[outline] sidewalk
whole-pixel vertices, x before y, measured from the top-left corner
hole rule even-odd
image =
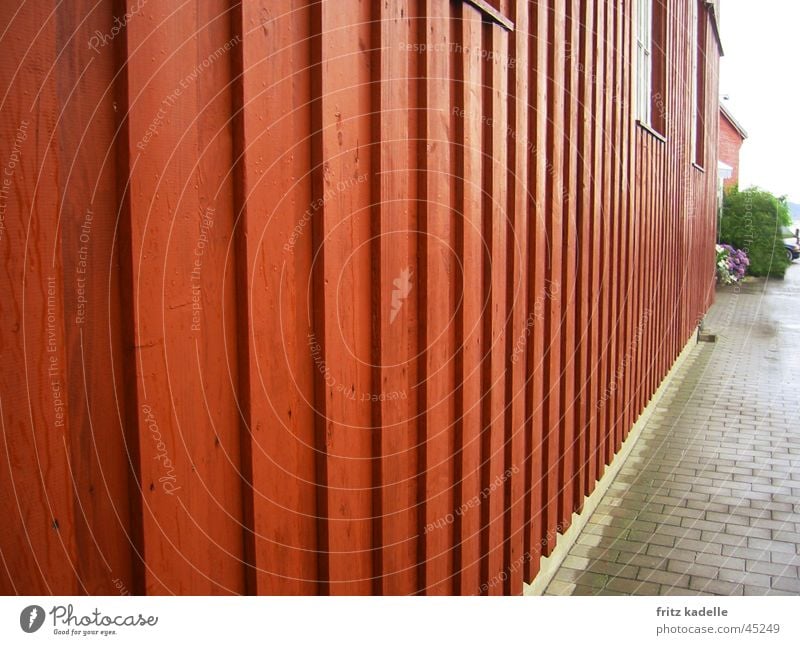
[[[706,331],[718,334],[717,343],[700,343],[679,370],[628,459],[548,587],[546,595],[800,595],[800,383],[800,267],[791,266],[784,281],[754,281],[735,290],[729,287],[717,292],[717,301],[706,319]]]

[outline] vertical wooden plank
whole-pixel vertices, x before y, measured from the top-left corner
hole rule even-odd
[[[549,174],[545,201],[547,234],[547,279],[551,285],[562,286],[563,217],[563,201],[562,194],[564,162],[563,138],[564,134],[564,54],[565,32],[565,0],[552,0],[549,6],[549,19],[550,44],[548,50],[548,71],[549,111],[553,116],[548,122],[547,147],[547,166]],[[543,378],[545,397],[545,484],[543,488],[543,504],[545,512],[546,544],[545,555],[549,554],[555,543],[558,520],[558,502],[560,493],[559,464],[563,448],[560,441],[561,402],[560,398],[561,352],[561,334],[562,316],[560,302],[546,297],[545,312],[545,366]]]
[[[577,427],[576,448],[576,478],[574,490],[574,503],[577,510],[582,508],[585,494],[589,487],[590,431],[591,408],[594,404],[591,389],[591,274],[592,251],[591,242],[592,210],[592,148],[594,84],[592,76],[594,61],[593,51],[594,31],[594,6],[593,2],[581,1],[580,6],[580,43],[578,51],[572,51],[572,64],[577,65],[580,72],[579,81],[578,159],[577,204],[576,226],[578,261],[576,289],[576,333],[577,339],[575,380]]]
[[[625,231],[623,243],[625,247],[624,292],[623,308],[624,312],[624,342],[623,346],[624,374],[622,384],[622,395],[621,410],[618,414],[623,431],[623,441],[627,436],[634,422],[631,401],[631,393],[635,378],[634,351],[634,343],[638,342],[634,335],[633,324],[634,292],[633,288],[636,272],[636,267],[633,254],[634,248],[634,229],[637,216],[635,209],[635,192],[634,169],[636,161],[636,130],[634,106],[635,89],[633,78],[633,61],[635,42],[633,0],[625,0],[623,12],[626,17],[624,28],[624,53],[622,96],[624,111],[624,143],[625,155],[623,176]]]
[[[479,506],[481,486],[480,472],[481,456],[481,359],[484,349],[481,321],[484,304],[480,286],[483,273],[483,252],[481,198],[482,138],[483,118],[481,79],[481,17],[474,8],[462,4],[462,37],[461,64],[463,83],[460,97],[461,103],[456,122],[462,131],[463,148],[461,153],[462,201],[462,221],[458,228],[460,240],[457,245],[463,258],[461,294],[461,306],[456,318],[457,334],[461,341],[457,346],[456,364],[457,378],[460,388],[456,390],[460,460],[458,495],[459,509],[456,525],[460,564],[459,571],[460,593],[468,595],[478,594],[481,590],[481,511]]]
[[[595,79],[592,106],[591,202],[591,217],[589,245],[591,249],[590,297],[589,399],[592,403],[589,413],[589,431],[587,484],[586,495],[591,494],[601,471],[599,467],[599,455],[601,443],[600,411],[604,394],[601,365],[602,339],[601,311],[602,249],[601,237],[602,223],[602,163],[603,137],[602,124],[605,44],[604,39],[604,18],[605,4],[601,3],[595,10],[593,25],[593,61],[592,74]]]
[[[612,398],[613,375],[613,291],[615,280],[613,269],[615,258],[613,236],[615,224],[613,194],[614,160],[613,125],[613,95],[615,50],[614,37],[614,5],[607,1],[604,26],[605,44],[603,101],[604,99],[603,126],[603,189],[602,210],[603,216],[602,237],[603,243],[602,314],[602,344],[603,393],[608,399],[602,409],[601,421],[602,433],[601,469],[598,473],[601,477],[605,467],[610,463],[612,429],[609,424],[609,402]]]
[[[368,179],[363,173],[315,196],[310,182],[315,170],[309,144],[311,129],[311,60],[309,42],[313,13],[300,0],[278,16],[269,15],[260,5],[246,3],[234,14],[243,39],[237,58],[235,102],[237,191],[235,272],[238,307],[239,400],[242,412],[243,492],[248,592],[264,594],[309,594],[319,592],[318,542],[314,418],[325,402],[315,400],[314,375],[319,373],[321,356],[309,296],[312,268],[313,223],[323,215],[323,204],[356,186],[364,187]]]
[[[528,158],[527,143],[529,139],[528,120],[528,3],[515,3],[515,32],[509,36],[508,55],[509,100],[508,163],[508,198],[509,230],[507,236],[507,253],[510,276],[507,291],[508,328],[506,340],[506,369],[507,373],[506,406],[505,472],[507,476],[505,499],[505,559],[508,578],[504,593],[515,595],[522,593],[523,569],[527,557],[524,544],[525,506],[525,466],[527,445],[525,432],[526,370],[525,354],[534,321],[527,318],[528,267]]]
[[[623,27],[625,19],[622,0],[617,0],[615,4],[614,37],[613,124],[612,128],[614,153],[613,160],[614,170],[612,191],[614,207],[613,229],[614,255],[612,291],[612,342],[611,347],[613,395],[608,407],[609,421],[612,437],[609,461],[611,461],[621,446],[622,429],[618,421],[618,411],[622,404],[624,367],[623,288],[627,260],[623,243],[626,229],[625,204],[625,193],[623,184],[625,156],[623,131],[624,127],[622,93],[622,63],[624,54]]]
[[[414,40],[412,7],[408,0],[392,0],[381,6],[381,21],[375,25],[378,38],[377,57],[380,82],[377,86],[377,140],[381,142],[375,175],[377,200],[372,243],[376,270],[374,282],[377,324],[373,351],[377,391],[373,393],[375,427],[382,429],[376,436],[378,503],[374,512],[379,531],[375,554],[380,570],[376,572],[375,594],[410,595],[418,590],[416,563],[419,537],[418,532],[416,476],[416,391],[415,386],[416,326],[418,315],[411,292],[420,287],[413,232],[416,226],[416,173],[412,171],[416,158],[416,84],[418,55],[409,46]],[[425,532],[438,529],[426,526]]]
[[[526,436],[528,447],[528,462],[526,466],[526,505],[527,513],[525,542],[529,557],[525,561],[525,577],[529,582],[537,574],[546,542],[544,481],[547,471],[547,455],[545,449],[544,377],[546,304],[545,295],[547,271],[547,230],[546,226],[547,146],[549,103],[548,61],[549,25],[549,8],[545,2],[541,2],[534,5],[528,4],[530,11],[530,29],[529,48],[530,56],[529,91],[528,180],[530,186],[528,196],[529,257],[528,264],[529,282],[527,316],[534,321],[526,355]]]
[[[324,416],[318,415],[317,442],[325,457],[321,485],[325,565],[329,594],[368,594],[373,589],[373,545],[373,426],[371,396],[377,389],[371,364],[372,340],[372,317],[371,194],[372,182],[359,182],[359,177],[372,177],[373,151],[370,146],[373,134],[372,55],[366,44],[372,43],[370,7],[354,0],[336,4],[323,3],[320,8],[319,39],[321,62],[317,71],[320,127],[318,157],[313,157],[316,168],[314,198],[323,200],[321,216],[314,220],[315,252],[321,261],[315,259],[314,332],[325,367],[316,371],[316,401],[325,398]],[[352,47],[360,41],[365,47]]]
[[[129,295],[133,317],[136,376],[136,408],[139,441],[145,557],[147,561],[146,590],[150,593],[238,593],[244,590],[238,457],[239,438],[229,378],[222,371],[226,365],[225,346],[231,339],[219,322],[226,303],[222,296],[224,280],[219,273],[224,265],[232,218],[232,190],[227,175],[231,162],[229,124],[231,51],[242,40],[232,36],[227,4],[217,3],[174,11],[148,5],[140,8],[127,23],[129,118],[130,195],[129,202],[132,291]],[[153,46],[169,53],[157,61],[150,53]],[[219,139],[206,134],[220,130]]]
[[[107,33],[113,26],[113,3],[77,2],[57,13],[58,57],[57,89],[62,112],[58,129],[59,167],[59,211],[61,215],[61,253],[64,275],[64,310],[68,377],[67,381],[71,431],[70,466],[78,509],[75,520],[79,577],[87,594],[109,595],[135,588],[132,572],[128,478],[129,468],[122,417],[125,401],[121,370],[122,340],[120,332],[119,261],[115,245],[118,179],[113,156],[118,119],[115,108],[116,62],[114,47],[96,51],[85,46],[96,32]]]
[[[608,102],[609,62],[608,33],[608,3],[603,3],[602,11],[598,11],[597,35],[599,46],[597,59],[598,77],[598,107],[595,118],[598,125],[598,135],[596,141],[598,160],[596,209],[595,213],[598,223],[596,230],[599,257],[597,291],[598,342],[595,359],[598,372],[597,386],[600,400],[606,400],[608,396],[608,371],[607,348],[608,331],[607,310],[607,294],[609,274],[608,239],[608,156],[607,123],[609,115]],[[603,403],[596,412],[597,426],[597,441],[594,453],[595,465],[595,478],[599,479],[603,475],[605,464],[605,446],[607,429]]]
[[[7,53],[0,62],[0,88],[3,98],[0,126],[0,156],[3,166],[3,216],[0,241],[0,284],[4,295],[0,309],[0,349],[6,367],[0,373],[0,430],[2,434],[2,467],[0,471],[0,510],[4,518],[0,532],[0,550],[4,565],[0,570],[0,593],[73,595],[83,591],[77,576],[78,545],[75,533],[75,514],[69,456],[72,428],[67,397],[67,360],[63,295],[67,288],[61,257],[59,202],[58,118],[60,105],[56,77],[52,72],[56,60],[57,22],[54,15],[43,13],[41,5],[5,3],[0,8],[0,21],[9,27],[4,34]]]
[[[566,93],[564,112],[564,166],[561,196],[563,205],[562,230],[563,251],[562,255],[560,301],[562,308],[561,339],[562,370],[560,376],[561,435],[560,440],[562,454],[559,465],[560,492],[559,497],[558,524],[562,533],[569,527],[575,506],[574,495],[576,465],[576,415],[575,396],[576,322],[575,317],[577,293],[576,288],[577,255],[576,216],[578,189],[577,185],[578,121],[578,93],[579,71],[572,62],[569,54],[579,51],[579,26],[580,14],[577,0],[567,0],[565,8],[566,55],[564,88]]]
[[[455,512],[453,455],[455,445],[453,384],[454,380],[453,320],[456,264],[452,254],[453,207],[452,105],[450,7],[428,2],[428,10],[422,22],[424,29],[420,42],[427,44],[422,75],[424,98],[420,115],[424,122],[420,139],[425,148],[420,160],[424,171],[421,179],[419,243],[421,288],[419,306],[424,325],[420,331],[421,367],[420,431],[423,448],[423,478],[424,526],[444,521],[444,526],[424,536],[424,591],[429,594],[450,594],[453,587],[453,524],[446,519]]]
[[[483,23],[483,48],[486,53],[483,65],[483,99],[486,118],[483,124],[483,232],[486,260],[483,276],[485,294],[484,325],[485,346],[482,370],[482,453],[481,457],[483,578],[485,582],[498,581],[503,567],[503,504],[504,500],[503,445],[505,435],[504,412],[506,285],[505,263],[507,223],[506,200],[507,181],[506,174],[507,73],[503,68],[508,39],[507,34],[488,22]],[[503,584],[489,584],[488,593],[494,595],[503,593]]]

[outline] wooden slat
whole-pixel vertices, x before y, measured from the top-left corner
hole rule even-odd
[[[601,307],[602,251],[601,238],[602,216],[602,154],[603,138],[601,117],[603,108],[604,59],[604,3],[596,8],[593,25],[593,61],[592,75],[596,80],[594,84],[592,117],[591,196],[590,206],[592,215],[589,241],[591,257],[590,280],[591,278],[589,318],[591,322],[589,356],[589,382],[591,407],[589,409],[589,432],[587,482],[586,495],[591,494],[601,471],[599,467],[599,457],[601,441],[600,412],[605,394],[602,387],[600,354],[601,348]]]
[[[452,60],[450,42],[449,7],[429,2],[427,14],[421,22],[424,27],[420,40],[428,45],[424,60],[420,117],[423,121],[421,136],[425,141],[420,160],[424,171],[420,180],[420,210],[418,244],[420,259],[420,320],[420,393],[419,408],[420,440],[423,447],[422,464],[424,481],[420,500],[424,508],[423,527],[436,522],[445,525],[424,535],[423,590],[428,594],[450,594],[453,587],[453,531],[452,514],[456,511],[454,493],[454,453],[455,443],[453,386],[455,365],[453,361],[454,349],[453,321],[456,261],[452,254],[453,215],[452,208],[453,157],[451,145]],[[447,55],[434,54],[433,46],[444,43]]]
[[[377,459],[376,483],[380,488],[374,512],[379,532],[375,553],[377,562],[375,594],[412,595],[418,588],[416,561],[419,546],[416,477],[418,467],[416,446],[417,430],[415,416],[417,391],[414,369],[417,350],[416,325],[418,314],[412,291],[420,288],[415,241],[411,232],[416,228],[416,201],[409,198],[416,193],[416,174],[412,170],[416,157],[416,117],[410,109],[416,102],[417,55],[409,53],[395,53],[396,44],[410,42],[415,32],[409,0],[393,0],[381,7],[378,55],[381,82],[377,88],[378,137],[383,143],[377,160],[375,210],[372,241],[376,279],[373,285],[377,323],[373,351],[376,389],[373,406],[373,426],[385,429],[375,435]]]
[[[323,214],[324,203],[355,186],[365,187],[366,178],[314,193],[311,180],[317,172],[308,142],[310,134],[311,61],[307,39],[313,15],[298,2],[294,8],[267,25],[272,37],[264,39],[259,8],[245,3],[234,17],[244,35],[236,75],[247,69],[236,86],[239,131],[235,140],[240,184],[236,198],[236,257],[237,283],[249,286],[246,290],[237,287],[238,309],[239,398],[243,417],[242,432],[246,561],[249,593],[320,593],[318,560],[318,508],[315,492],[316,469],[314,419],[326,403],[315,399],[314,376],[320,375],[316,347],[322,337],[315,328],[309,292],[312,273],[314,224]]]
[[[140,455],[140,484],[144,502],[144,548],[147,561],[146,590],[151,593],[238,593],[244,590],[238,455],[239,438],[235,404],[226,367],[236,371],[236,361],[226,358],[224,346],[232,340],[221,323],[222,311],[230,311],[233,300],[229,297],[226,307],[224,269],[233,218],[232,190],[228,175],[231,165],[230,96],[225,94],[230,78],[231,50],[235,47],[227,5],[218,3],[174,11],[147,5],[128,23],[128,85],[131,104],[127,144],[130,163],[130,241],[133,283],[131,298],[134,320],[137,422]],[[162,48],[167,55],[154,59],[143,43]]]
[[[0,548],[4,565],[0,569],[0,593],[71,595],[84,591],[78,579],[75,519],[80,512],[73,503],[73,477],[69,455],[75,427],[69,411],[66,318],[61,294],[67,289],[59,236],[59,160],[57,152],[60,103],[55,75],[49,72],[56,61],[57,23],[55,16],[43,14],[42,8],[32,3],[19,6],[6,2],[0,9],[2,24],[10,26],[6,33],[7,54],[0,63],[0,90],[3,100],[0,145],[3,173],[3,224],[0,242],[0,282],[4,294],[0,319],[0,347],[5,368],[0,373],[0,430],[2,434],[2,467],[0,471],[0,509],[5,519],[0,530]],[[21,40],[12,46],[11,38]]]
[[[558,505],[558,525],[563,533],[569,526],[575,506],[573,490],[575,485],[576,459],[575,359],[576,331],[576,268],[577,256],[576,215],[578,188],[577,184],[578,120],[578,86],[580,71],[573,56],[579,52],[579,23],[580,15],[577,0],[567,0],[565,7],[565,50],[571,54],[565,60],[564,148],[565,152],[561,189],[562,209],[562,244],[561,287],[558,294],[562,312],[561,329],[561,353],[563,365],[560,374],[560,398],[561,454],[559,464],[560,487]]]
[[[576,220],[578,263],[576,289],[576,334],[577,338],[576,353],[577,368],[575,374],[576,410],[577,417],[576,458],[576,479],[574,491],[574,503],[577,509],[581,508],[589,483],[590,437],[590,420],[593,404],[591,386],[591,273],[592,253],[591,238],[592,216],[592,180],[593,176],[592,157],[592,113],[594,86],[592,75],[594,60],[593,34],[594,16],[594,5],[590,2],[580,2],[580,51],[572,53],[579,58],[572,64],[579,64],[582,72],[579,81],[579,104],[581,108],[578,124],[578,159],[577,216]]]
[[[68,401],[71,423],[70,467],[76,501],[75,532],[81,556],[77,563],[82,589],[89,594],[108,595],[135,590],[130,542],[129,466],[122,421],[125,404],[122,364],[122,337],[120,327],[120,282],[118,248],[115,244],[118,178],[114,154],[119,116],[115,108],[116,69],[114,56],[100,56],[85,46],[96,32],[105,33],[113,26],[112,4],[80,1],[56,15],[59,24],[58,95],[63,107],[60,115],[59,140],[59,177],[60,249],[64,270],[63,299],[68,367]]]
[[[560,294],[565,289],[562,279],[563,225],[563,201],[562,194],[564,163],[562,140],[564,132],[564,71],[565,5],[564,0],[552,0],[549,9],[549,23],[550,43],[548,49],[548,73],[549,111],[552,116],[548,122],[547,145],[547,165],[548,173],[545,209],[547,238],[546,261],[547,279],[551,288],[557,286]],[[544,446],[545,464],[543,503],[545,513],[546,539],[545,556],[554,547],[558,525],[558,504],[561,487],[559,476],[559,463],[562,453],[560,432],[561,426],[560,376],[562,367],[561,346],[561,328],[562,322],[561,299],[545,298],[545,331],[546,339],[544,379],[545,402],[545,442]]]
[[[461,307],[455,320],[462,341],[456,349],[456,379],[460,386],[456,391],[460,462],[457,480],[459,511],[457,519],[460,593],[474,596],[482,591],[480,564],[481,556],[480,528],[481,524],[480,494],[481,432],[481,360],[484,344],[481,320],[484,304],[480,287],[484,260],[482,238],[481,199],[482,129],[483,118],[481,74],[481,58],[474,53],[481,51],[481,18],[477,11],[464,7],[461,21],[462,35],[461,65],[463,84],[460,89],[456,125],[461,134],[463,148],[460,155],[461,201],[462,222],[457,231],[458,243],[464,259],[462,266]]]
[[[515,595],[522,593],[526,555],[524,540],[525,512],[525,464],[528,447],[526,441],[526,370],[525,351],[530,339],[530,322],[527,316],[528,270],[528,152],[526,143],[529,139],[528,120],[528,3],[517,3],[515,17],[516,31],[509,37],[508,60],[504,72],[508,74],[509,99],[508,166],[508,215],[507,252],[509,275],[506,300],[507,330],[505,351],[507,376],[506,401],[505,473],[507,477],[504,502],[505,512],[505,567],[509,577],[504,592]]]
[[[528,138],[529,170],[528,216],[529,222],[529,250],[528,271],[530,278],[528,292],[527,316],[534,321],[526,355],[526,371],[528,378],[526,385],[526,435],[528,446],[528,462],[526,466],[526,510],[527,514],[525,542],[528,553],[525,563],[525,577],[530,581],[539,570],[539,561],[547,542],[547,535],[544,490],[544,478],[547,471],[547,455],[545,451],[544,379],[545,371],[544,358],[545,354],[546,278],[547,231],[545,199],[548,179],[546,153],[549,106],[548,59],[549,9],[544,2],[530,5],[530,31],[533,36],[530,43],[529,104],[529,134]]]
[[[505,316],[506,280],[505,265],[507,222],[506,120],[507,74],[503,71],[501,58],[507,50],[507,35],[496,32],[489,24],[483,23],[483,49],[493,55],[486,56],[483,66],[483,101],[486,118],[483,124],[483,238],[486,260],[483,275],[485,302],[483,330],[486,341],[483,357],[482,374],[482,446],[481,457],[482,511],[482,581],[489,585],[488,593],[493,595],[502,594],[503,584],[498,584],[503,567],[504,458],[505,416]]]
[[[320,8],[320,47],[325,59],[319,68],[320,156],[312,160],[320,171],[315,178],[315,199],[324,199],[320,216],[315,218],[315,254],[323,254],[322,262],[313,269],[317,278],[313,296],[314,331],[322,347],[324,369],[317,363],[315,404],[324,398],[324,417],[318,419],[317,447],[324,452],[323,506],[325,567],[328,580],[327,591],[332,594],[364,594],[372,592],[373,559],[372,482],[373,431],[371,395],[378,389],[371,366],[372,339],[371,238],[371,182],[359,182],[359,177],[372,177],[372,149],[366,144],[372,137],[372,56],[367,47],[353,49],[352,42],[370,43],[370,8],[355,0],[348,0],[334,6],[323,2]],[[334,193],[325,201],[325,192]]]

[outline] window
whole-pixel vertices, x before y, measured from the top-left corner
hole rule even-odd
[[[639,122],[661,134],[666,133],[666,0],[637,0],[637,47],[636,70],[636,112]]]
[[[694,0],[693,38],[693,86],[692,109],[692,132],[693,162],[700,167],[705,167],[705,116],[706,94],[706,46],[708,23],[704,0]]]

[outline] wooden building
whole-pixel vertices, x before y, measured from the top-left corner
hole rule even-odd
[[[519,594],[584,503],[713,298],[718,112],[718,8],[703,0],[208,0],[180,3],[133,0],[9,0],[1,3],[0,154],[4,182],[0,194],[0,419],[3,434],[0,479],[0,591],[29,594]]]

